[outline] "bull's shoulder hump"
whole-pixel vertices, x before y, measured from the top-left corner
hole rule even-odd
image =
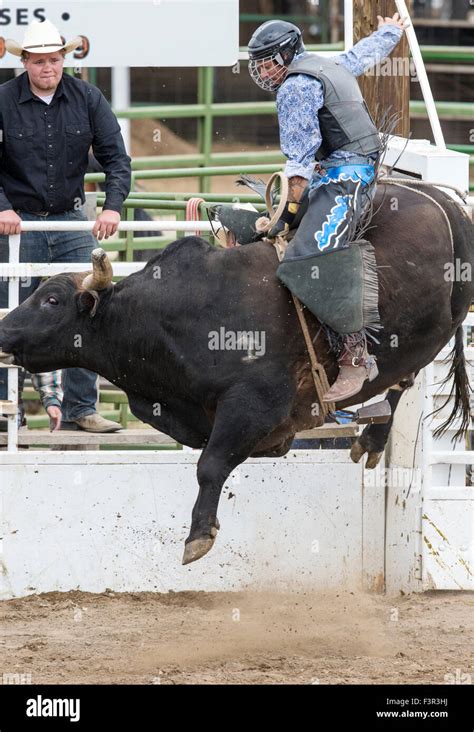
[[[179,239],[173,242],[166,247],[154,257],[148,261],[147,266],[164,260],[170,257],[188,258],[190,259],[197,256],[202,256],[206,254],[215,252],[215,247],[211,246],[208,242],[201,238],[196,236],[188,236]]]

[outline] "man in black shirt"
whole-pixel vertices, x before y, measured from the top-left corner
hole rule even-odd
[[[98,239],[107,238],[117,231],[123,202],[129,193],[131,177],[130,159],[126,152],[117,119],[99,88],[62,72],[65,54],[82,44],[79,36],[66,44],[53,24],[46,20],[41,23],[34,22],[28,27],[22,45],[8,39],[5,44],[8,51],[21,57],[26,72],[0,86],[0,261],[8,262],[8,234],[19,234],[21,221],[47,221],[50,215],[52,220],[79,221],[88,220],[81,207],[85,200],[83,182],[90,146],[106,174],[105,188],[106,201],[92,231],[44,232],[23,232],[21,239],[20,260],[24,262],[90,262],[90,255]],[[85,369],[72,368],[63,371],[64,400],[62,406],[63,427],[97,432],[108,432],[119,428],[119,424],[104,419],[96,412],[97,392],[96,375]],[[24,301],[38,286],[39,278],[20,287],[20,302]],[[7,307],[8,284],[5,279],[0,285],[0,307]],[[6,370],[0,370],[0,400],[6,398]]]

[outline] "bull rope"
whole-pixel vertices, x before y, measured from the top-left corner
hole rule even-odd
[[[431,186],[453,189],[466,206],[468,204],[468,191],[463,191],[458,187],[451,184],[413,179],[394,177],[381,175],[377,179],[377,183],[388,182],[398,184],[403,184],[403,182],[409,183],[410,185]]]
[[[382,183],[390,181],[390,185],[394,185],[412,191],[414,191],[418,194],[428,199],[437,206],[444,216],[449,233],[452,257],[454,258],[454,245],[452,229],[449,219],[446,212],[439,202],[427,193],[413,188],[409,185],[405,185],[399,181],[401,179],[390,179],[382,177],[378,179],[377,183]],[[452,294],[454,285],[454,281],[451,279],[451,288],[450,297]],[[423,181],[424,185],[438,185],[432,183]],[[455,202],[458,207],[465,213],[461,206]],[[445,186],[449,188],[453,186]],[[419,181],[416,182],[418,185]]]
[[[200,221],[200,215],[199,208],[202,203],[205,203],[204,199],[197,197],[193,197],[188,200],[186,204],[186,208],[185,215],[186,220],[196,221]],[[195,234],[197,236],[201,236],[201,230],[196,227]]]

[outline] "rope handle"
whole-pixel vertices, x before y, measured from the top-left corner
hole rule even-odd
[[[256,223],[256,230],[260,232],[268,232],[279,220],[285,208],[288,199],[289,187],[288,178],[281,171],[277,171],[272,175],[267,184],[265,195],[265,201],[270,218],[263,216],[258,219]],[[278,206],[274,209],[272,202],[272,190],[276,179],[280,179],[280,200]]]
[[[287,203],[289,190],[289,184],[287,176],[280,171],[276,171],[271,177],[267,185],[265,196],[265,200],[268,212],[272,214],[268,228],[270,229],[277,223],[281,216]],[[280,201],[276,209],[273,208],[271,195],[273,186],[278,178],[280,181]]]

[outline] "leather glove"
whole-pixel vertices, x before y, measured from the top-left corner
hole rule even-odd
[[[266,236],[269,240],[274,240],[278,235],[284,238],[288,235],[291,225],[293,222],[298,211],[300,204],[296,202],[287,202],[279,220],[276,223],[268,232]]]

